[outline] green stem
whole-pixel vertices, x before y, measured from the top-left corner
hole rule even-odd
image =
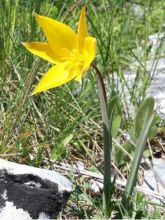
[[[111,123],[109,120],[107,106],[106,92],[104,83],[102,75],[100,71],[95,64],[91,63],[93,64],[91,65],[95,70],[97,75],[98,83],[98,89],[102,115],[103,127],[104,147],[104,190],[103,188],[104,193],[103,200],[104,204],[104,208],[106,217],[110,217],[111,211],[111,197],[112,193],[111,174],[111,152],[112,146],[111,127]]]

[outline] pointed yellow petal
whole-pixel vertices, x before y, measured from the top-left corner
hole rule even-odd
[[[69,66],[68,63],[60,63],[50,68],[47,72],[43,77],[39,83],[34,90],[32,94],[35,94],[40,92],[45,91],[52,88],[60,86],[70,81],[76,77],[80,72],[79,71],[81,70]]]
[[[79,51],[81,52],[83,48],[84,44],[84,40],[86,36],[87,38],[88,34],[88,33],[86,21],[86,7],[84,6],[81,12],[81,13],[78,25],[78,41]]]
[[[65,47],[65,53],[67,49],[68,50],[71,50],[75,48],[76,48],[76,35],[74,31],[68,26],[63,23],[59,22],[48,17],[42,16],[35,13],[35,15],[36,19],[42,28],[48,40],[48,42],[50,45],[50,46],[55,53],[61,55],[59,56],[63,56],[66,54],[62,52]]]
[[[83,53],[85,58],[83,67],[82,68],[80,74],[76,76],[75,80],[79,82],[83,79],[82,78],[87,70],[89,69],[90,65],[92,62],[96,54],[96,39],[92,37],[86,37],[84,41],[84,46]]]
[[[84,51],[83,51],[85,55],[86,58],[83,69],[84,71],[88,71],[87,70],[92,62],[96,54],[96,39],[92,37],[86,37],[84,41]]]
[[[23,46],[27,47],[25,48],[27,49],[32,53],[48,61],[53,64],[57,63],[61,61],[61,58],[53,52],[48,43],[34,42],[22,42]]]
[[[76,76],[75,81],[80,82],[82,81],[83,73],[81,72],[80,74]]]

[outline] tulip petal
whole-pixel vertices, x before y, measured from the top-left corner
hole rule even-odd
[[[86,38],[88,35],[88,33],[86,21],[86,7],[84,6],[81,12],[79,21],[78,26],[78,41],[79,51],[81,52],[83,49],[85,36]]]
[[[84,68],[87,68],[88,70],[89,66],[93,60],[96,54],[96,39],[92,37],[86,37],[84,41],[84,52],[86,55],[86,59],[85,63]],[[88,67],[85,67],[86,66]]]
[[[32,53],[48,61],[53,64],[60,62],[61,62],[61,58],[53,52],[51,48],[48,43],[34,42],[28,42],[30,43],[25,42],[25,44],[23,41],[22,45]]]
[[[95,56],[96,52],[96,39],[92,37],[86,37],[84,41],[84,47],[83,51],[85,58],[86,56],[84,64],[81,71],[79,75],[76,76],[75,80],[79,82],[83,79],[81,78],[83,77],[85,72],[89,69],[90,65],[92,62]]]
[[[79,73],[80,69],[69,66],[68,63],[60,63],[50,68],[47,72],[43,77],[32,93],[33,94],[39,93],[40,92],[45,91],[52,88],[60,86],[70,81],[76,77]]]
[[[67,55],[65,54],[66,50],[70,50],[69,51],[75,48],[76,48],[76,35],[74,31],[68,26],[61,22],[59,22],[48,17],[42,16],[35,13],[35,15],[36,19],[42,28],[48,40],[48,42],[50,45],[50,46],[55,53],[61,55],[59,56],[63,56]]]
[[[73,79],[78,82],[81,82],[82,80],[83,75],[83,71],[81,71],[81,73],[75,77],[77,78]]]

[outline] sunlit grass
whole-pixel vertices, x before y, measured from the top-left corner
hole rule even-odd
[[[46,166],[44,161],[49,161],[53,151],[55,157],[58,161],[69,162],[74,165],[78,160],[84,163],[86,169],[93,169],[97,164],[98,170],[102,171],[103,165],[103,161],[101,123],[101,117],[97,94],[96,79],[94,72],[91,70],[81,84],[72,82],[62,87],[52,90],[41,95],[31,96],[31,92],[43,74],[49,67],[46,62],[37,59],[26,51],[21,44],[22,41],[43,41],[43,34],[39,29],[32,13],[34,12],[54,18],[64,22],[71,26],[76,30],[79,13],[84,1],[50,1],[46,0],[28,1],[18,0],[14,1],[10,0],[0,0],[0,12],[1,16],[0,25],[0,133],[0,151],[1,157],[19,162],[22,162],[36,166]],[[146,70],[146,62],[151,58],[158,58],[163,55],[161,44],[151,57],[149,41],[148,40],[149,35],[154,33],[163,32],[163,25],[165,17],[165,5],[164,1],[127,1],[123,0],[115,1],[102,0],[100,1],[86,1],[88,10],[88,21],[91,33],[98,41],[96,62],[104,75],[108,94],[115,90],[120,104],[115,109],[116,121],[114,122],[117,130],[121,129],[130,134],[133,127],[134,116],[138,108],[146,96],[146,92],[155,72],[157,60],[150,73]],[[99,196],[92,195],[89,183],[85,186],[83,176],[77,180],[72,173],[70,176],[76,185],[79,185],[79,189],[76,187],[69,204],[77,202],[74,215],[83,218],[98,216],[103,217],[101,200]],[[131,88],[124,76],[124,71],[130,69],[136,62],[136,77]],[[131,158],[134,151],[130,143],[122,143],[123,139],[121,132],[116,132],[113,138],[123,146],[127,150]],[[127,173],[129,168],[130,162],[122,151],[122,162],[117,163],[123,175]],[[159,119],[154,119],[155,127],[159,123]],[[141,211],[140,203],[137,202],[137,210]],[[126,98],[130,94],[130,104]],[[130,111],[130,105],[133,105],[133,112]],[[116,77],[118,77],[120,84],[115,81]],[[73,214],[72,208],[69,207],[69,212]],[[148,216],[142,208],[144,213],[143,217]],[[68,142],[63,141],[70,137]],[[116,205],[119,200],[116,197]],[[160,211],[158,209],[157,217]],[[92,209],[94,204],[95,210]],[[154,215],[149,217],[155,218]]]

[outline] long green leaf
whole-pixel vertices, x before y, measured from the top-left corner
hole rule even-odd
[[[141,159],[143,154],[144,148],[149,132],[151,125],[153,121],[154,115],[154,101],[153,97],[149,97],[143,102],[138,111],[136,116],[135,123],[135,130],[136,144],[136,148],[133,160],[133,162],[127,182],[125,190],[123,194],[122,203],[123,207],[127,210],[129,209],[130,203],[129,201],[133,191],[134,187],[136,183],[136,179],[138,171],[140,164]]]

